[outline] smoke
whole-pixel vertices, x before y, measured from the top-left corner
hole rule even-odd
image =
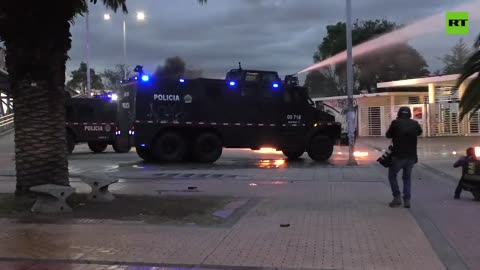
[[[179,78],[181,77],[187,79],[193,79],[198,78],[202,76],[202,71],[198,69],[191,69],[187,68],[186,62],[179,56],[174,56],[176,57],[171,57],[166,59],[163,66],[158,66],[155,73],[155,77],[174,78]]]

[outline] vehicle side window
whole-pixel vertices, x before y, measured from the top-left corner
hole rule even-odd
[[[245,75],[245,81],[250,82],[255,82],[259,81],[259,77],[260,77],[258,73],[251,72],[247,72]]]
[[[271,82],[278,81],[278,79],[275,73],[264,73],[262,77],[262,81],[267,82]]]

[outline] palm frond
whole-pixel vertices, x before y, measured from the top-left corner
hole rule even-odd
[[[128,10],[126,4],[126,0],[102,0],[104,6],[108,8],[113,10],[115,13],[120,7],[124,13],[128,13]],[[98,0],[90,0],[91,3],[96,4]]]
[[[480,34],[477,38],[476,42],[475,42],[474,46],[476,49],[480,49]]]
[[[480,76],[478,76],[472,80],[466,88],[464,93],[461,99],[459,104],[460,108],[460,121],[469,113],[473,113],[479,109],[480,99]]]
[[[463,68],[462,72],[459,78],[458,78],[456,87],[458,87],[467,79],[474,74],[478,72],[480,72],[480,50],[478,50],[472,55],[470,57],[464,65]]]

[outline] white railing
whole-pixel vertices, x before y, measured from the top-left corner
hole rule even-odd
[[[380,106],[362,107],[359,111],[359,121],[358,125],[359,131],[359,136],[383,136],[388,128],[392,120],[396,117],[398,110],[401,106],[408,106],[412,111],[413,117],[421,126],[424,132],[424,136],[430,137],[453,136],[480,136],[480,112],[468,115],[461,121],[459,121],[459,112],[458,103],[438,103],[436,104],[410,104],[390,106]]]
[[[4,48],[0,47],[0,70],[6,71],[6,61],[5,59],[6,53]]]
[[[14,124],[14,115],[13,113],[2,117],[0,117],[0,133],[4,132],[13,128],[14,127],[13,122]]]

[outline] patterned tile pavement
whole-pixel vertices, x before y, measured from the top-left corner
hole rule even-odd
[[[406,209],[388,209],[385,204],[389,197],[385,184],[381,182],[337,182],[312,181],[293,184],[256,186],[257,189],[273,190],[231,227],[160,226],[96,224],[91,225],[17,224],[3,223],[0,235],[0,257],[7,258],[97,261],[106,262],[153,263],[224,266],[317,269],[444,269],[441,262],[434,252],[422,231]],[[290,224],[281,228],[280,224]]]
[[[419,166],[417,176],[431,182],[414,182],[414,197],[423,192],[429,196],[415,197],[413,210],[387,208],[386,204],[390,199],[389,189],[385,181],[385,170],[375,165],[366,164],[358,167],[326,164],[317,166],[307,162],[282,166],[274,154],[263,160],[244,158],[226,159],[216,167],[183,168],[177,166],[143,167],[131,162],[129,154],[116,164],[111,161],[90,160],[85,156],[77,156],[71,163],[75,173],[82,173],[92,166],[94,172],[110,173],[125,178],[122,182],[111,187],[114,192],[136,194],[158,194],[158,190],[176,189],[190,185],[197,185],[202,194],[235,196],[243,198],[255,198],[259,201],[232,225],[215,227],[113,224],[19,224],[3,222],[0,236],[0,269],[155,269],[163,265],[193,268],[188,265],[206,268],[327,269],[426,269],[443,270],[450,260],[465,261],[471,269],[477,269],[479,253],[472,234],[463,232],[461,227],[472,229],[472,225],[459,209],[463,206],[472,217],[476,211],[468,200],[451,201],[450,186],[443,181],[435,182],[437,175],[430,174]],[[419,221],[419,215],[433,222],[442,240],[432,239],[432,234]],[[13,187],[12,177],[0,177],[0,191],[11,192]],[[450,245],[457,253],[457,257],[446,257],[437,246]],[[219,174],[243,177],[203,177],[198,174]],[[269,159],[271,168],[258,168],[258,163],[266,164]],[[184,177],[164,177],[176,173],[183,173]],[[465,269],[461,263],[448,269]],[[74,181],[75,186],[82,190],[84,186]],[[154,174],[164,174],[157,179]]]

